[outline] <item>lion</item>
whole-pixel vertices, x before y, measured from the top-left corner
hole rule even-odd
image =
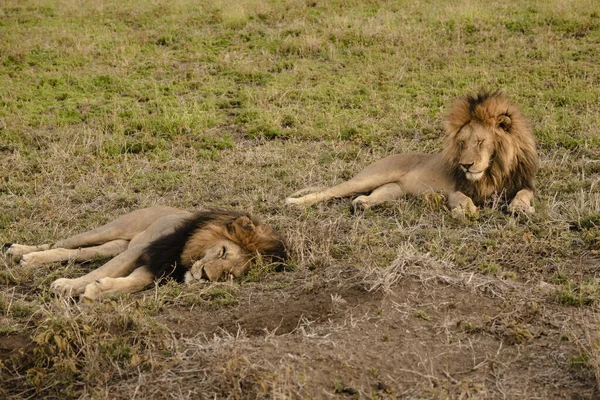
[[[282,236],[248,213],[228,210],[214,209],[193,213],[169,207],[156,206],[130,212],[100,227],[68,238],[51,245],[28,246],[17,244],[6,244],[7,253],[21,258],[21,264],[35,266],[47,263],[65,261],[86,261],[102,257],[114,257],[105,264],[85,275],[75,279],[60,278],[50,285],[54,292],[73,296],[80,295],[82,299],[95,300],[104,296],[119,293],[131,293],[143,290],[152,283],[168,277],[187,283],[205,279],[213,281],[226,273],[239,277],[248,269],[256,256],[265,256],[276,262],[283,262],[289,257]]]
[[[355,198],[352,203],[355,210],[364,210],[372,206],[408,195],[415,195],[431,192],[442,192],[446,197],[448,205],[454,216],[474,215],[488,199],[498,195],[509,203],[507,208],[510,213],[533,213],[534,179],[538,169],[538,160],[535,137],[530,124],[522,112],[500,91],[491,92],[482,90],[476,95],[466,95],[455,100],[450,106],[443,120],[445,139],[442,151],[434,154],[424,154],[420,153],[391,155],[368,166],[351,179],[335,186],[316,192],[310,188],[299,191],[286,199],[287,204],[307,206],[334,198],[340,198],[366,193]]]

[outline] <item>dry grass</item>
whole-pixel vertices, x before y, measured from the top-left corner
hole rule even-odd
[[[206,205],[250,209],[287,236],[294,257],[284,273],[264,266],[240,281],[184,287],[169,283],[136,294],[83,305],[49,294],[49,284],[57,278],[79,276],[102,262],[26,267],[0,255],[0,397],[165,398],[516,398],[595,397],[598,392],[600,221],[600,76],[596,51],[600,40],[600,8],[596,1],[552,1],[542,4],[512,1],[414,2],[221,1],[217,2],[162,1],[126,3],[7,0],[0,9],[0,241],[41,244],[94,227],[135,208],[161,203],[192,210]],[[408,198],[352,216],[348,199],[299,210],[285,207],[282,198],[306,186],[328,186],[348,178],[369,163],[392,152],[440,150],[442,113],[451,98],[483,87],[504,89],[532,118],[542,157],[534,215],[511,218],[494,205],[481,211],[478,220],[455,221],[436,196]]]

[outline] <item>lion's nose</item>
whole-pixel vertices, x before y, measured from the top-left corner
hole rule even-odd
[[[206,272],[204,267],[202,267],[201,266],[200,271],[194,271],[194,273],[192,273],[193,278],[197,280],[210,280]]]
[[[202,268],[201,273],[201,279],[210,280],[210,278],[208,276],[205,268]]]
[[[463,170],[467,171],[469,170],[471,166],[473,166],[474,163],[461,163],[461,166],[465,169]]]

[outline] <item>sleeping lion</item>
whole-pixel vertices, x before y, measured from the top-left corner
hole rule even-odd
[[[74,279],[60,278],[50,285],[53,291],[70,295],[80,295],[84,298],[94,300],[106,295],[141,291],[155,281],[168,277],[188,283],[200,279],[217,280],[224,272],[240,277],[250,266],[254,257],[260,254],[281,263],[287,259],[286,245],[280,235],[248,213],[225,210],[212,210],[193,213],[169,207],[158,206],[130,212],[98,228],[76,235],[52,245],[27,246],[9,243],[7,253],[21,257],[22,265],[40,265],[46,263],[64,261],[87,261],[99,257],[114,257],[104,265],[81,277]]]
[[[499,196],[509,202],[508,211],[512,213],[522,212],[533,213],[534,180],[538,167],[536,141],[528,120],[514,104],[500,91],[490,92],[482,91],[476,96],[466,95],[455,100],[451,105],[444,119],[445,139],[443,151],[433,154],[399,154],[389,156],[370,165],[348,181],[327,189],[307,194],[312,189],[304,189],[287,198],[285,203],[297,205],[310,205],[323,201],[366,193],[355,198],[352,203],[355,209],[366,209],[374,205],[399,198],[407,194],[413,195],[429,192],[441,192],[445,194],[448,204],[454,215],[475,214],[480,206],[493,196]]]

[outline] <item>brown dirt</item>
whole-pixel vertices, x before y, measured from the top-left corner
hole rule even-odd
[[[202,394],[202,398],[222,397],[255,398],[267,393],[272,397],[324,398],[333,396],[371,398],[427,397],[488,398],[514,397],[529,398],[593,398],[597,396],[595,380],[590,371],[572,365],[571,360],[580,354],[576,326],[579,318],[587,318],[584,310],[565,308],[548,301],[549,292],[532,285],[516,284],[503,291],[448,282],[446,274],[436,279],[425,279],[414,276],[406,276],[386,294],[367,291],[359,279],[347,278],[337,282],[324,282],[308,291],[301,286],[266,292],[256,285],[246,285],[237,306],[221,308],[210,306],[189,308],[173,307],[166,310],[158,317],[174,334],[187,339],[190,348],[230,340],[234,342],[219,358],[208,357],[204,368],[187,370],[186,365],[202,365],[201,356],[183,360],[181,365],[167,374],[179,376],[177,383],[167,379],[159,392],[153,384],[149,388],[154,396],[177,389]],[[223,392],[204,393],[197,380],[206,381],[206,374],[222,381],[222,388],[231,388],[231,382],[238,380],[241,386],[236,396]],[[143,377],[142,381],[160,379],[166,371],[158,371]],[[300,273],[286,273],[285,280]],[[306,282],[304,275],[298,282]]]
[[[18,333],[13,333],[4,337],[0,337],[0,359],[4,359],[11,356],[17,352],[21,351],[30,347],[31,345],[31,340],[29,339],[29,335],[25,335]]]
[[[30,337],[30,333],[25,331],[21,332],[15,332],[11,333],[6,336],[0,336],[0,382],[3,382],[0,386],[0,398],[3,398],[3,387],[8,387],[15,378],[11,371],[7,371],[3,366],[6,361],[10,359],[19,359],[24,360],[26,359],[26,355],[32,352],[34,345]],[[0,322],[2,322],[1,317]]]
[[[183,335],[192,335],[201,331],[209,337],[222,331],[234,333],[239,329],[244,330],[248,336],[260,336],[273,331],[278,335],[290,333],[296,329],[302,319],[318,322],[323,322],[336,317],[336,313],[332,307],[331,292],[325,291],[290,294],[281,292],[250,292],[239,306],[216,311],[215,307],[209,306],[202,310],[177,307],[169,308],[158,318],[167,324],[173,332]],[[350,288],[337,293],[348,299],[350,304],[355,304],[374,296],[356,288]]]

